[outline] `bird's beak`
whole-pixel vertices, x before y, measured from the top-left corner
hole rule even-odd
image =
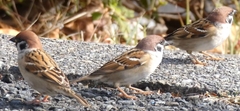
[[[165,46],[171,45],[169,43],[169,41],[168,43],[165,39],[163,43],[161,44]]]
[[[14,37],[10,39],[10,41],[15,42],[16,42],[16,38]]]

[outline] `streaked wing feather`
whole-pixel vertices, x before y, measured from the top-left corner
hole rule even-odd
[[[167,40],[176,39],[187,39],[207,37],[205,36],[210,33],[208,32],[214,30],[214,25],[207,20],[205,19],[201,19],[193,23],[180,28],[176,30],[172,33],[168,34],[165,39]]]
[[[114,59],[110,61],[105,64],[100,68],[91,74],[91,76],[101,75],[114,73],[117,72],[122,71],[128,69],[134,68],[144,64],[149,60],[150,55],[144,51],[134,48],[126,52]]]
[[[25,56],[26,68],[26,70],[36,75],[49,82],[59,85],[67,87],[70,87],[69,82],[64,73],[59,69],[57,64],[56,63],[48,54],[41,50],[35,50],[33,51],[32,51]]]

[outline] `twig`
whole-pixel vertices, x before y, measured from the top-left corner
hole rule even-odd
[[[69,38],[70,36],[81,35],[81,31],[79,32],[72,33],[64,37]]]
[[[90,41],[91,40],[94,34],[95,33],[97,28],[101,22],[99,22],[94,29],[90,37]],[[103,13],[100,19],[102,22],[103,18],[103,17],[106,13],[107,12]]]
[[[42,13],[39,13],[37,18],[33,21],[34,22],[29,25],[31,26],[29,26],[24,30],[27,30],[33,26],[37,21],[39,18],[41,14]]]
[[[182,27],[183,26],[185,25],[181,16],[179,12],[178,14],[178,17]]]
[[[23,23],[20,18],[19,16],[20,16],[18,13],[15,2],[14,0],[12,2],[13,8],[16,14],[13,14],[17,16],[15,16],[14,17],[14,18],[18,24],[20,27],[22,31],[24,28]],[[12,17],[13,17],[14,16],[12,16]],[[16,20],[15,18],[16,17]]]
[[[190,22],[190,11],[189,4],[189,0],[186,0],[186,24],[189,24]]]
[[[24,17],[24,20],[29,20],[26,18],[28,18],[30,13],[32,10],[32,8],[35,2],[35,0],[32,0],[32,1],[29,8],[26,13]],[[38,15],[38,17],[37,20],[39,17]]]

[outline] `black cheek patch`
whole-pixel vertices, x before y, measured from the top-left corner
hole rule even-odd
[[[162,47],[156,47],[156,51],[162,52],[160,51],[162,51]]]
[[[230,25],[232,23],[232,19],[229,19],[228,22]]]
[[[26,44],[20,44],[20,48],[21,50],[26,49]]]

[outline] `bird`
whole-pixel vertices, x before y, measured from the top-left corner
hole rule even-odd
[[[222,44],[227,38],[230,34],[231,32],[231,28],[233,20],[233,17],[236,11],[236,10],[226,6],[221,6],[223,7],[216,8],[211,12],[210,12],[206,18],[203,18],[185,26],[179,28],[164,37],[164,38],[169,44],[186,51],[190,56],[190,57],[194,64],[206,65],[206,63],[199,61],[196,56],[193,55],[192,52],[195,51],[199,52],[206,56],[210,57],[210,59],[215,60],[222,60],[222,58],[219,58],[209,54],[203,51],[205,51],[210,50]]]
[[[14,42],[18,52],[18,65],[20,72],[22,75],[24,79],[28,84],[30,86],[34,89],[38,91],[42,96],[42,94],[46,95],[42,101],[43,102],[46,102],[50,96],[54,96],[58,94],[62,94],[71,97],[75,98],[78,102],[87,107],[90,106],[88,102],[81,96],[76,93],[71,89],[68,78],[65,75],[61,70],[57,64],[43,49],[42,44],[39,38],[34,32],[29,30],[24,30],[26,31],[22,31],[14,37],[11,38],[10,41]],[[32,101],[33,104],[37,104],[41,103],[41,102],[38,97],[38,99]]]
[[[124,52],[120,55],[106,63],[92,73],[88,75],[75,79],[70,81],[71,84],[73,84],[80,81],[91,80],[96,80],[101,82],[115,87],[121,92],[118,96],[129,99],[137,99],[137,97],[132,95],[127,94],[124,90],[119,87],[123,86],[127,86],[130,89],[137,91],[137,93],[147,95],[152,93],[152,91],[144,91],[138,88],[131,86],[133,84],[139,81],[139,80],[147,78],[151,74],[153,73],[162,60],[164,47],[167,43],[163,38],[163,37],[156,35],[148,35],[148,36],[142,39],[136,46],[137,47],[132,48],[129,50]]]

